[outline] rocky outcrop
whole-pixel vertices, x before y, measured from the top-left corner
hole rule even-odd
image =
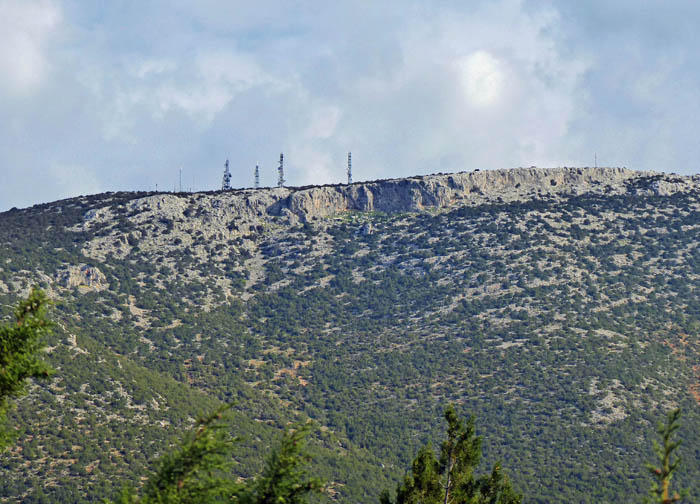
[[[658,175],[639,180],[640,183],[634,189],[634,194],[647,195],[667,196],[681,192],[687,192],[698,188],[698,176],[688,177],[682,177],[670,175],[661,176]]]
[[[286,216],[290,219],[310,220],[349,211],[397,213],[419,211],[425,209],[498,202],[504,202],[556,195],[573,195],[591,192],[614,194],[630,193],[666,195],[700,188],[700,178],[629,170],[615,167],[585,168],[533,168],[524,168],[440,174],[356,183],[296,188],[278,188],[250,189],[186,195],[178,194],[157,194],[134,200],[129,205],[130,221],[137,225],[149,222],[190,222],[185,226],[177,226],[184,234],[173,233],[172,240],[177,237],[186,242],[189,234],[202,231],[206,239],[211,231],[226,229],[234,235],[244,235],[255,232],[268,216]],[[88,227],[99,221],[109,220],[114,216],[109,208],[88,211],[82,227]]]
[[[106,277],[97,267],[82,264],[78,266],[70,266],[58,273],[58,279],[65,287],[69,288],[78,287],[83,289],[100,291],[107,288]]]
[[[496,170],[443,174],[342,185],[313,187],[294,190],[286,197],[270,207],[269,212],[274,215],[280,215],[286,210],[303,219],[322,217],[349,210],[364,211],[377,211],[389,213],[417,211],[430,207],[441,208],[462,204],[475,204],[493,201],[511,201],[546,194],[579,194],[592,191],[626,191],[625,182],[632,179],[650,175],[649,173],[637,172],[623,168],[521,168],[506,170]]]
[[[664,196],[681,192],[700,191],[700,177],[681,177],[677,175],[634,171],[623,168],[532,168],[441,174],[346,184],[293,188],[262,188],[187,194],[153,193],[120,199],[117,203],[92,208],[69,230],[86,233],[90,237],[81,248],[82,255],[98,263],[108,263],[111,257],[123,260],[134,254],[150,258],[162,277],[214,282],[224,294],[234,291],[238,272],[247,275],[246,290],[251,289],[264,274],[261,245],[283,239],[266,252],[266,256],[280,254],[284,248],[283,238],[288,231],[300,232],[299,223],[315,221],[311,227],[316,231],[314,245],[319,254],[325,253],[324,240],[330,239],[323,231],[334,223],[329,217],[348,212],[380,212],[391,214],[530,200],[540,198],[561,198],[584,194]],[[81,266],[65,271],[62,284],[84,291],[103,288],[104,278],[99,270]],[[349,216],[361,234],[373,234],[371,215]],[[220,263],[228,273],[213,277],[211,272]],[[183,264],[176,259],[183,254],[192,259]]]

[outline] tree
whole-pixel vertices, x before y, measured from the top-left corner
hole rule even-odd
[[[241,487],[232,477],[231,473],[233,461],[231,455],[236,439],[230,436],[225,418],[227,406],[217,410],[207,417],[199,420],[191,431],[186,434],[178,447],[162,456],[158,462],[156,470],[147,481],[143,489],[143,495],[141,499],[130,489],[123,490],[119,502],[123,504],[138,502],[145,504],[167,503],[174,504],[222,502],[239,491]]]
[[[447,423],[447,438],[441,445],[439,461],[430,444],[420,450],[412,463],[411,472],[407,474],[397,488],[396,504],[519,504],[523,498],[514,492],[506,476],[502,474],[500,464],[495,464],[490,475],[475,476],[475,471],[480,461],[481,453],[481,437],[475,435],[475,418],[471,417],[465,422],[459,418],[452,404],[445,411],[444,416]],[[391,496],[385,491],[380,498],[381,504],[391,504]]]
[[[230,425],[225,414],[230,405],[219,409],[209,416],[198,421],[194,428],[186,434],[179,446],[163,456],[157,463],[157,468],[143,487],[140,497],[133,489],[125,489],[117,502],[121,504],[186,504],[229,503],[252,504],[305,504],[309,495],[321,492],[322,484],[319,479],[308,477],[307,465],[310,460],[305,450],[305,440],[311,428],[308,424],[287,429],[278,447],[272,450],[262,474],[241,483],[234,473],[234,448],[238,439],[229,434]]]
[[[50,302],[43,291],[35,287],[26,300],[21,300],[14,312],[15,324],[0,325],[0,450],[7,448],[14,438],[15,431],[8,423],[7,415],[13,404],[10,400],[26,394],[26,384],[29,379],[45,379],[53,375],[53,370],[39,355],[44,345],[43,338],[49,334],[53,324],[46,319],[46,308]]]
[[[305,504],[309,495],[316,493],[320,493],[323,487],[321,479],[309,477],[307,467],[310,459],[305,450],[305,440],[311,429],[310,424],[296,426],[286,430],[279,446],[273,450],[268,459],[262,474],[253,480],[240,495],[239,502],[246,504]]]
[[[648,502],[664,504],[669,504],[680,501],[682,497],[678,492],[674,492],[671,497],[671,480],[680,463],[680,458],[673,459],[673,452],[680,446],[680,441],[674,441],[672,438],[674,433],[679,427],[678,423],[681,413],[680,409],[676,409],[668,413],[666,424],[659,423],[657,431],[663,440],[663,447],[655,440],[653,440],[654,451],[658,458],[661,467],[657,467],[652,464],[647,464],[647,468],[650,472],[654,480],[650,492],[651,498]]]
[[[446,410],[444,416],[448,424],[447,433],[447,440],[443,442],[441,447],[440,472],[445,474],[444,497],[443,504],[463,501],[466,493],[473,494],[473,472],[479,462],[481,454],[481,438],[475,435],[474,416],[470,417],[465,424],[456,414],[454,406],[450,405]]]
[[[440,465],[436,459],[431,443],[419,450],[419,451],[412,464],[411,474],[406,475],[397,490],[397,503],[411,503],[436,504],[440,503],[442,492],[439,480],[440,476]]]

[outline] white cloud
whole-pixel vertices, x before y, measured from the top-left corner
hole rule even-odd
[[[113,72],[105,72],[99,78],[102,82],[95,82],[95,72],[84,73],[80,80],[103,101],[105,109],[109,111],[105,118],[105,134],[108,139],[121,138],[131,141],[137,133],[133,130],[138,126],[137,120],[146,112],[155,122],[165,120],[169,113],[183,113],[192,119],[198,127],[210,123],[222,112],[236,96],[258,86],[267,86],[273,88],[283,88],[284,86],[262,70],[253,57],[232,49],[227,51],[216,51],[202,52],[176,60],[172,58],[149,59],[137,58],[125,64],[129,78],[123,76],[115,82]]]
[[[31,93],[41,84],[48,72],[50,64],[46,53],[50,38],[54,34],[62,19],[61,11],[56,4],[48,0],[33,1],[29,0],[3,0],[0,4],[0,89],[15,95],[26,95]]]
[[[349,127],[362,134],[365,147],[380,150],[375,160],[384,175],[398,176],[419,173],[551,163],[556,165],[570,160],[568,155],[572,142],[570,129],[587,100],[581,88],[589,63],[583,58],[564,54],[559,44],[557,28],[561,21],[551,8],[525,9],[523,2],[505,0],[457,8],[439,8],[419,12],[398,30],[401,34],[402,66],[382,80],[374,79],[372,89],[361,83],[351,105],[362,111],[362,115],[356,116],[346,102],[340,104],[356,122],[344,121],[339,131],[344,133]]]
[[[461,82],[466,97],[469,103],[479,107],[483,107],[495,104],[502,96],[505,77],[502,65],[499,61],[486,51],[476,51],[461,59],[458,64],[461,76]]]
[[[342,165],[343,159],[334,159],[331,154],[322,150],[313,148],[308,145],[290,147],[288,159],[292,159],[291,169],[285,170],[286,177],[294,185],[312,185],[332,183],[338,183],[338,179],[337,172]]]
[[[169,83],[158,87],[152,94],[158,105],[154,115],[159,118],[172,109],[179,110],[205,122],[209,122],[219,113],[223,110],[233,97],[233,91],[226,86],[212,85],[200,87],[196,86],[183,86]]]
[[[229,156],[241,185],[250,185],[255,160],[260,160],[263,183],[274,183],[277,155],[284,150],[290,184],[343,181],[347,152],[352,150],[356,180],[404,176],[429,172],[517,166],[590,164],[596,150],[602,163],[685,172],[695,170],[700,148],[693,135],[700,127],[700,58],[693,49],[700,40],[692,20],[700,7],[637,9],[633,2],[546,2],[542,0],[505,0],[449,3],[389,0],[385,2],[311,2],[259,5],[236,1],[225,6],[215,1],[131,4],[48,0],[0,0],[0,169],[6,184],[0,188],[0,207],[28,204],[72,188],[57,183],[43,191],[25,189],[19,181],[42,176],[45,165],[82,168],[75,176],[93,181],[86,188],[135,189],[170,185],[175,165],[196,173],[197,188],[220,186],[222,162]]]
[[[275,80],[264,72],[251,56],[233,50],[229,51],[204,52],[197,55],[194,61],[183,70],[184,75],[157,83],[152,91],[152,97],[158,104],[155,112],[157,116],[172,109],[178,109],[201,121],[210,122],[221,113],[235,96],[256,86],[271,85],[276,84]]]
[[[203,52],[198,55],[195,62],[196,72],[196,77],[208,85],[218,85],[227,86],[233,92],[239,92],[260,84],[268,83],[272,80],[270,76],[260,68],[260,66],[253,56],[234,50],[222,51]]]
[[[340,109],[335,106],[321,106],[317,107],[310,107],[310,111],[307,124],[303,132],[303,136],[307,141],[313,139],[326,139],[331,138],[334,134],[342,114]]]

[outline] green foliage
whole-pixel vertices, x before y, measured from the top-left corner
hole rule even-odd
[[[0,214],[0,310],[4,316],[28,286],[45,280],[59,299],[53,316],[60,324],[47,340],[53,349],[45,358],[62,373],[50,386],[40,382],[7,418],[23,430],[14,448],[0,455],[0,500],[86,502],[112,495],[124,481],[136,485],[154,459],[166,451],[168,436],[189,426],[189,419],[224,402],[237,401],[236,431],[243,439],[236,447],[235,475],[248,480],[261,472],[260,445],[269,445],[285,424],[309,417],[326,428],[310,437],[314,473],[330,483],[338,502],[376,502],[379,488],[395,488],[421,445],[440,436],[442,405],[454,402],[477,414],[483,426],[483,463],[490,467],[502,459],[515,486],[533,503],[639,501],[649,488],[638,462],[647,458],[660,405],[672,401],[683,408],[682,439],[700,439],[700,410],[693,394],[700,393],[694,367],[700,365],[700,198],[697,190],[671,196],[652,195],[648,179],[625,194],[587,194],[478,205],[460,204],[434,212],[382,215],[358,213],[309,221],[303,228],[287,226],[284,218],[261,214],[248,223],[231,214],[232,229],[211,216],[211,198],[202,194],[183,197],[190,215],[144,219],[142,209],[154,200],[132,201],[145,195],[119,193],[73,199]],[[68,288],[60,278],[67,265],[94,264],[106,277],[107,290]],[[700,470],[696,445],[687,442],[675,450],[684,460],[672,483],[691,488],[690,501],[700,501],[700,490],[692,479]],[[105,208],[104,218],[84,219],[86,212]],[[370,236],[359,232],[366,221],[373,225]],[[138,249],[128,246],[129,232],[138,242]],[[41,487],[45,477],[61,484]]]
[[[311,429],[310,423],[289,428],[285,431],[280,445],[271,452],[261,475],[246,485],[238,501],[244,504],[306,504],[310,495],[320,493],[323,485],[320,479],[309,476],[308,465],[310,459],[305,448],[305,440]]]
[[[437,461],[431,444],[429,444],[421,449],[412,463],[411,474],[407,474],[397,490],[397,504],[402,503],[420,503],[431,504],[440,502],[442,493],[440,478],[441,473],[438,461]]]
[[[663,504],[668,504],[681,501],[682,498],[681,493],[671,491],[671,481],[673,476],[680,464],[680,458],[674,458],[674,453],[680,445],[680,441],[674,441],[674,434],[679,428],[679,420],[681,413],[680,409],[676,409],[668,413],[666,423],[660,423],[657,429],[657,432],[663,441],[663,446],[657,440],[653,440],[654,451],[658,459],[659,467],[647,463],[647,467],[654,480],[650,492],[651,498],[648,502]]]
[[[465,422],[458,417],[452,404],[445,411],[444,416],[447,423],[447,438],[441,445],[439,462],[430,444],[421,449],[412,464],[411,473],[406,475],[397,488],[396,504],[521,504],[522,496],[514,492],[508,479],[502,474],[500,464],[496,463],[493,467],[491,474],[476,476],[475,471],[479,465],[481,454],[481,437],[476,436],[473,416]],[[390,495],[385,491],[380,497],[381,504],[391,504]]]
[[[481,454],[481,439],[475,435],[474,417],[470,417],[465,424],[458,416],[452,404],[446,410],[444,415],[448,425],[447,430],[447,439],[441,444],[440,470],[446,480],[444,486],[444,502],[458,502],[469,499],[470,495],[474,493],[474,477],[473,473],[479,462]]]
[[[27,381],[32,378],[39,379],[47,379],[54,371],[43,359],[40,354],[44,344],[44,338],[50,331],[52,324],[46,318],[46,307],[50,303],[44,292],[35,287],[26,300],[21,300],[14,311],[15,323],[0,326],[0,450],[6,448],[14,437],[14,432],[7,422],[7,414],[12,404],[10,400],[25,394]]]
[[[286,430],[278,447],[273,449],[261,474],[240,482],[234,471],[234,453],[238,440],[229,434],[230,423],[225,414],[231,406],[224,406],[198,422],[177,447],[163,456],[157,463],[157,469],[147,481],[139,495],[132,489],[125,489],[118,500],[118,504],[198,504],[221,503],[260,504],[306,504],[310,495],[320,493],[323,487],[321,481],[308,475],[308,465],[310,458],[305,448],[305,440],[310,430],[310,424],[293,427]]]
[[[239,486],[232,478],[232,463],[231,455],[235,441],[228,433],[228,424],[223,421],[226,407],[222,407],[207,417],[199,420],[193,430],[188,433],[179,447],[163,456],[158,463],[158,468],[144,486],[143,497],[139,502],[146,504],[187,504],[223,502],[225,498],[235,493]]]

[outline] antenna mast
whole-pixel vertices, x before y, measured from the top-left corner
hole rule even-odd
[[[225,163],[225,169],[223,177],[222,186],[222,190],[226,191],[231,189],[230,180],[231,182],[231,174],[229,170],[229,160],[227,159]]]
[[[260,185],[259,171],[259,167],[257,163],[256,163],[254,175],[254,185],[255,189],[259,189]]]
[[[281,153],[280,156],[278,171],[278,187],[284,187],[284,183],[286,182],[284,178],[283,161],[283,153]]]
[[[178,192],[182,193],[182,168],[180,168],[179,171],[179,190]]]
[[[347,170],[347,175],[348,185],[352,184],[352,161],[351,152],[348,153]]]

